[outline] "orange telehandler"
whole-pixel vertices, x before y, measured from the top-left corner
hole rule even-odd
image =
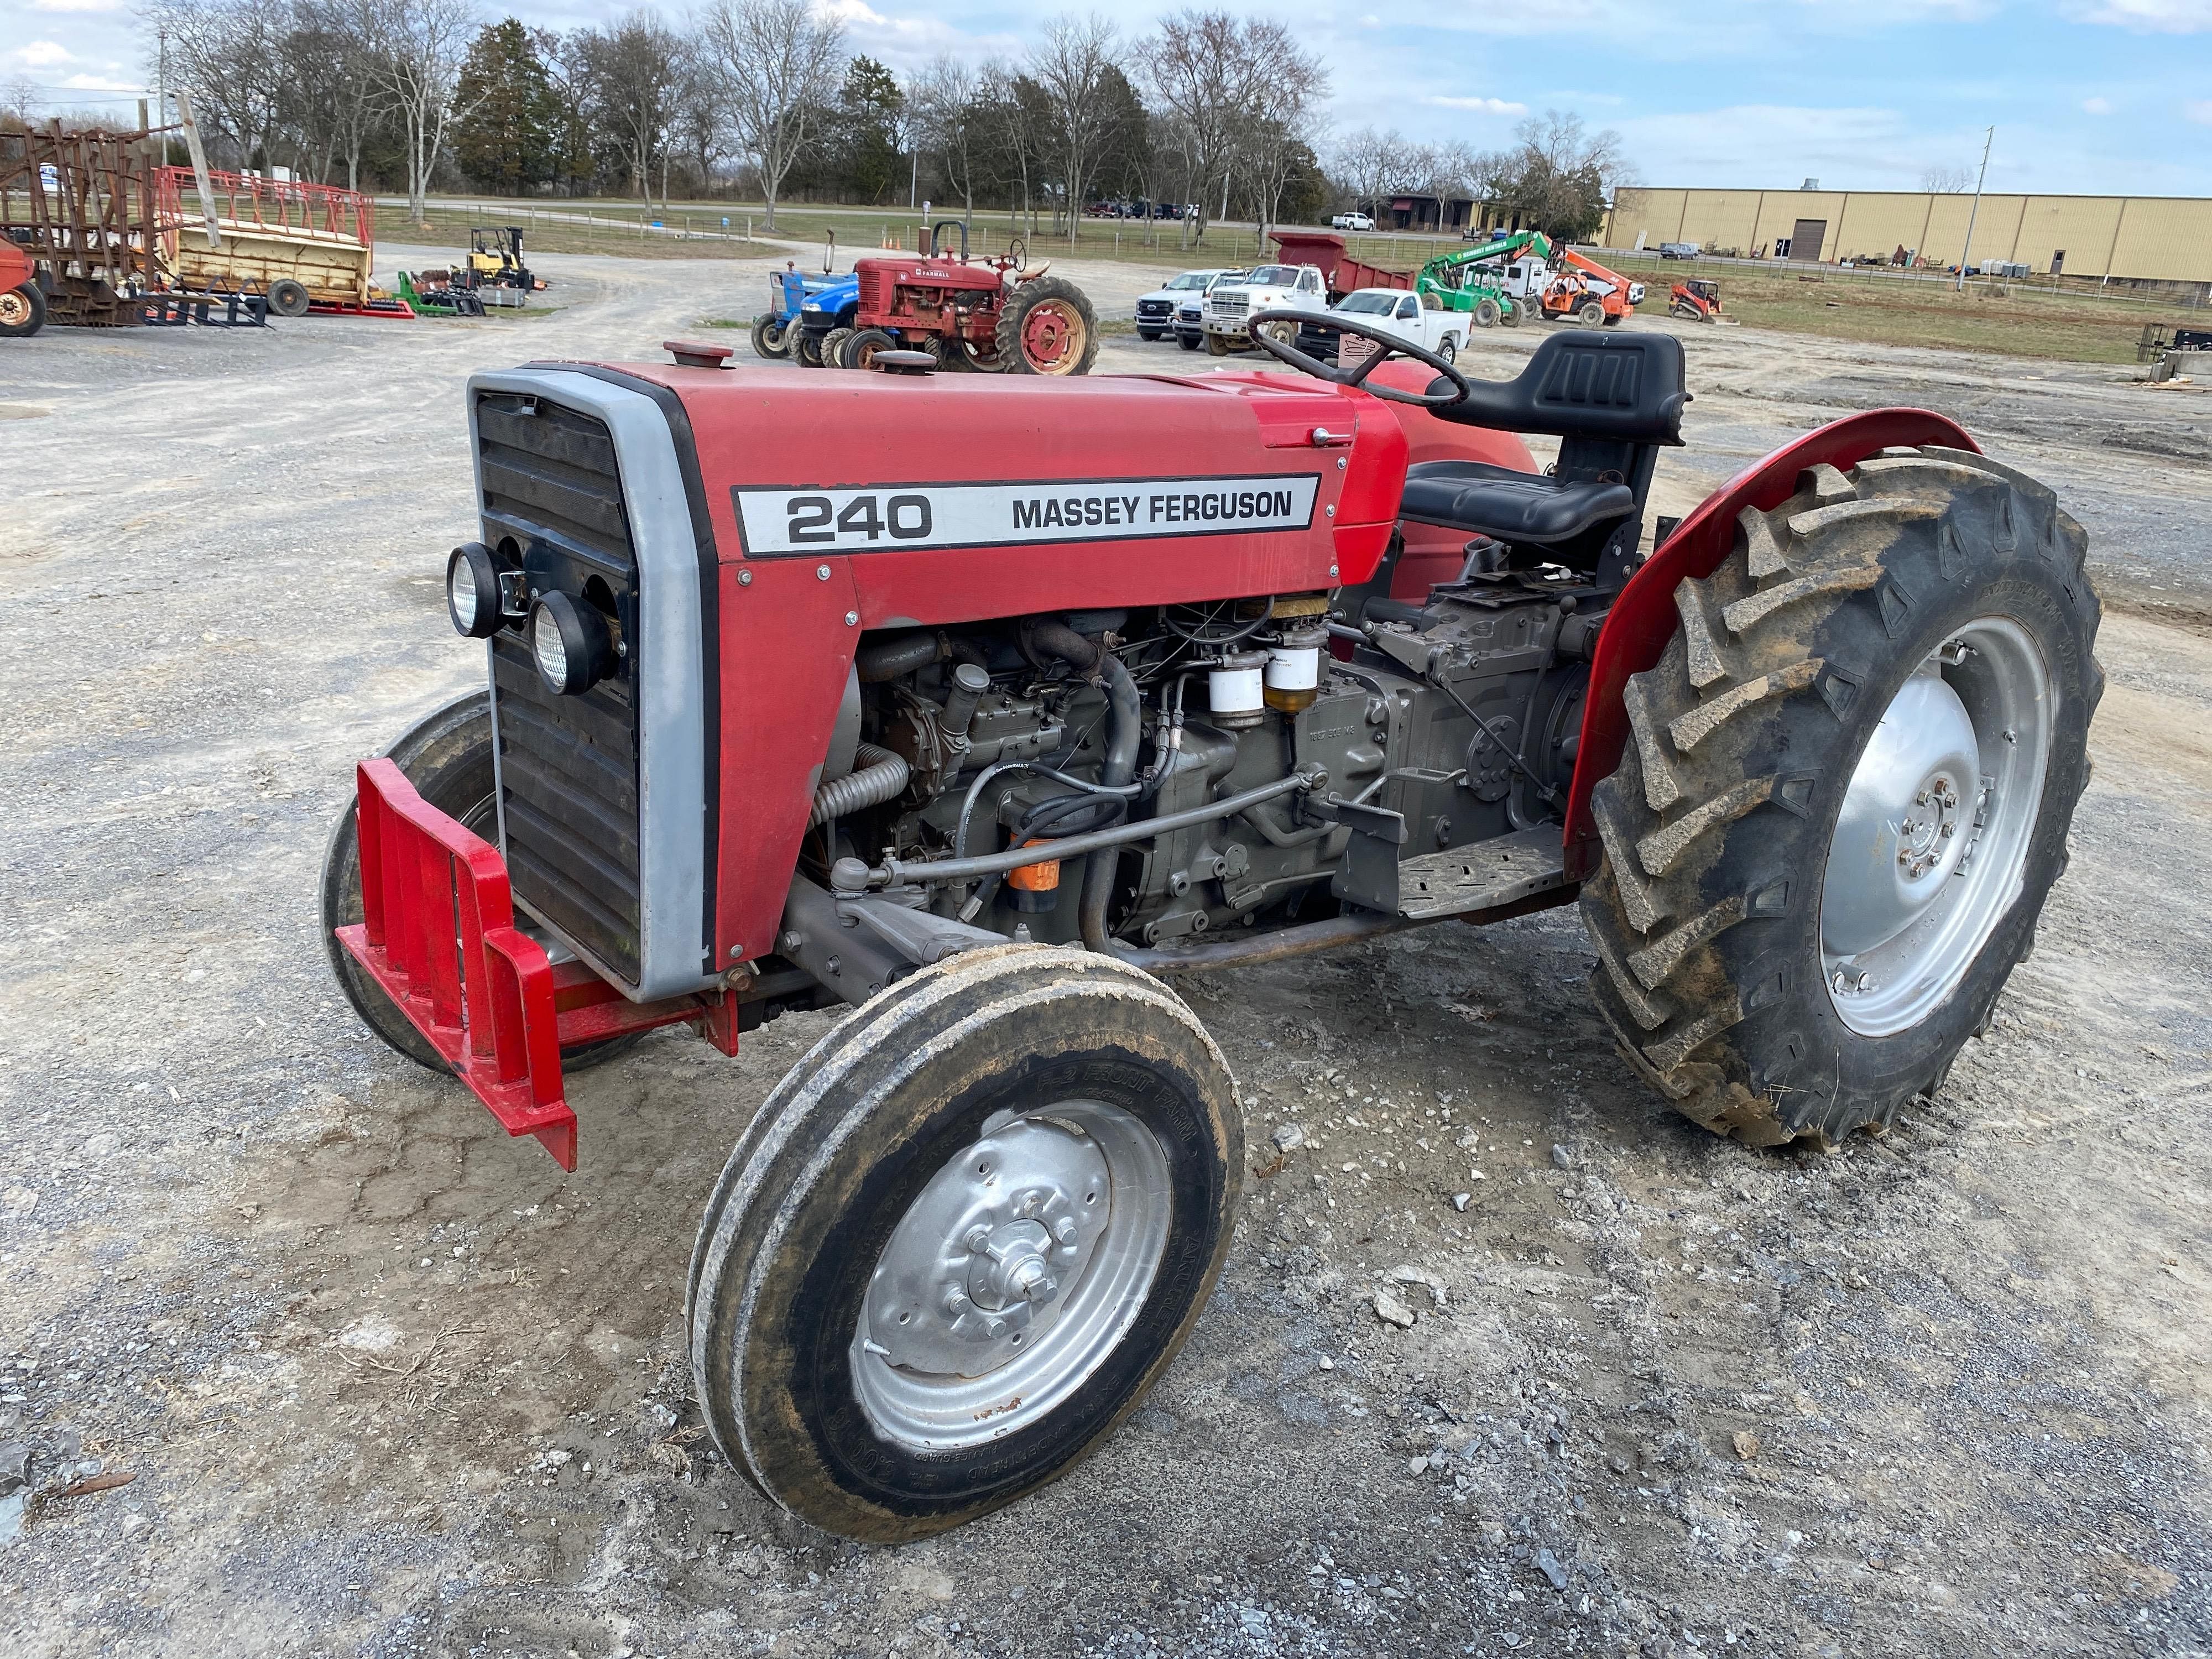
[[[1644,284],[1636,283],[1571,248],[1560,247],[1558,252],[1559,268],[1539,296],[1539,307],[1547,320],[1571,320],[1589,328],[1615,325],[1644,299]]]

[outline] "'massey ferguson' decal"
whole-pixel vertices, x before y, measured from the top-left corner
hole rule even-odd
[[[1316,474],[1194,478],[878,487],[870,489],[732,489],[732,497],[748,557],[1097,541],[1304,529],[1311,523],[1319,480]]]

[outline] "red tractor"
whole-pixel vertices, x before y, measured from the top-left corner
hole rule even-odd
[[[870,256],[855,261],[859,297],[851,333],[836,358],[840,366],[868,370],[878,351],[902,349],[927,351],[943,368],[1045,375],[1085,375],[1095,361],[1100,337],[1088,298],[1073,283],[1047,276],[1047,265],[1027,270],[1024,246],[1017,241],[1006,255],[972,262],[969,258],[966,225],[949,220],[927,229],[917,256]],[[957,258],[939,252],[939,238],[957,230],[960,251]]]
[[[1353,369],[1255,331],[1285,368],[1037,383],[939,374],[916,353],[854,377],[713,368],[725,349],[683,348],[692,365],[544,363],[474,376],[467,395],[481,521],[446,563],[452,624],[489,648],[488,683],[362,763],[323,878],[333,965],[352,1006],[400,1054],[454,1074],[506,1125],[575,1167],[578,1127],[562,1080],[659,1026],[690,1025],[723,1052],[785,1011],[849,1006],[771,1093],[708,1196],[687,1292],[696,1399],[730,1463],[793,1516],[858,1540],[913,1539],[988,1513],[1050,1480],[1133,1412],[1197,1321],[1229,1251],[1249,1155],[1237,1084],[1175,976],[1281,959],[1451,919],[1479,924],[1578,903],[1595,963],[1590,989],[1627,1065],[1695,1122],[1755,1146],[1836,1143],[1937,1086],[2031,945],[2087,773],[2086,732],[2101,688],[2084,532],[2052,495],[1936,413],[1894,408],[1846,416],[1751,465],[1646,551],[1653,473],[1689,402],[1680,340],[1659,331],[1555,332],[1511,382],[1484,382],[1357,317],[1337,316],[1378,349]],[[1557,464],[1540,471],[1522,438],[1559,439]]]
[[[27,337],[39,333],[46,320],[46,305],[34,264],[28,253],[14,241],[0,236],[0,338]]]

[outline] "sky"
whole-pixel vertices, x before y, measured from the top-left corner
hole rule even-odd
[[[1527,113],[1558,108],[1623,135],[1635,181],[1649,185],[1794,189],[1811,177],[1828,189],[1917,189],[1929,167],[1977,167],[1986,127],[1996,127],[1986,183],[1990,191],[2212,196],[2212,0],[1499,0],[1351,1],[1259,7],[1214,1],[1286,21],[1332,70],[1329,120],[1339,133],[1371,124],[1419,141],[1502,147]],[[0,0],[0,88],[27,82],[52,105],[74,108],[149,82],[149,50],[130,0]],[[939,52],[1018,57],[1049,8],[993,0],[819,0],[845,20],[851,45],[904,73]],[[607,21],[633,8],[619,0],[482,0],[490,17],[509,11],[533,25],[564,28]],[[1138,40],[1165,8],[1154,0],[1096,0],[1096,8]]]

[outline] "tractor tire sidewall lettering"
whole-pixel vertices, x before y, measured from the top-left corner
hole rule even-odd
[[[1009,946],[957,957],[894,986],[830,1034],[782,1081],[739,1143],[710,1203],[694,1261],[691,1320],[697,1391],[724,1454],[768,1496],[809,1523],[847,1537],[887,1543],[935,1534],[1006,1505],[1066,1471],[1133,1409],[1194,1326],[1227,1257],[1242,1176],[1243,1133],[1234,1083],[1217,1048],[1178,999],[1125,967],[1054,947]],[[915,1195],[1000,1109],[1077,1097],[1111,1102],[1141,1118],[1166,1154],[1175,1201],[1166,1249],[1133,1324],[1062,1407],[999,1440],[962,1449],[927,1454],[878,1436],[857,1401],[849,1364],[862,1301],[886,1242]]]
[[[335,937],[335,928],[359,923],[362,912],[356,801],[349,789],[348,801],[327,844],[319,890],[323,945],[335,978],[354,1012],[387,1047],[427,1069],[450,1073],[450,1066]],[[478,691],[442,708],[409,730],[384,751],[429,805],[461,820],[490,799],[495,788],[489,694]],[[641,1036],[626,1035],[562,1050],[563,1068],[575,1070],[602,1063],[635,1046]],[[477,832],[490,838],[492,831],[480,825]]]
[[[1759,1146],[1802,1138],[1832,1146],[1939,1085],[1966,1038],[1982,1030],[2013,969],[2029,951],[2044,902],[2067,861],[2066,835],[2088,775],[2086,733],[2104,679],[2093,654],[2100,610],[2082,570],[2087,537],[2039,487],[1949,451],[1869,462],[1850,476],[1868,516],[1822,525],[1809,489],[1767,515],[1744,514],[1787,562],[1758,586],[1750,575],[1749,530],[1713,577],[1686,583],[1678,602],[1719,647],[1702,692],[1692,684],[1687,632],[1626,689],[1633,732],[1621,766],[1594,799],[1607,857],[1582,899],[1598,963],[1593,988],[1626,1059],[1692,1120]],[[1967,623],[1992,615],[2011,619],[2031,635],[2049,674],[2053,703],[2047,769],[2014,902],[1998,918],[1948,997],[1917,1024],[1885,1036],[1864,1036],[1844,1023],[1824,979],[1820,908],[1831,842],[1852,775],[1890,702],[1927,657]],[[1834,583],[1733,631],[1725,622],[1730,604],[1807,578]],[[1656,874],[1643,851],[1667,830],[1731,797],[1753,803],[1709,822]],[[1683,752],[1670,734],[1718,706],[1735,708]],[[1662,812],[1651,808],[1648,768],[1654,755],[1680,796]],[[1795,536],[1790,520],[1805,514],[1809,535]]]

